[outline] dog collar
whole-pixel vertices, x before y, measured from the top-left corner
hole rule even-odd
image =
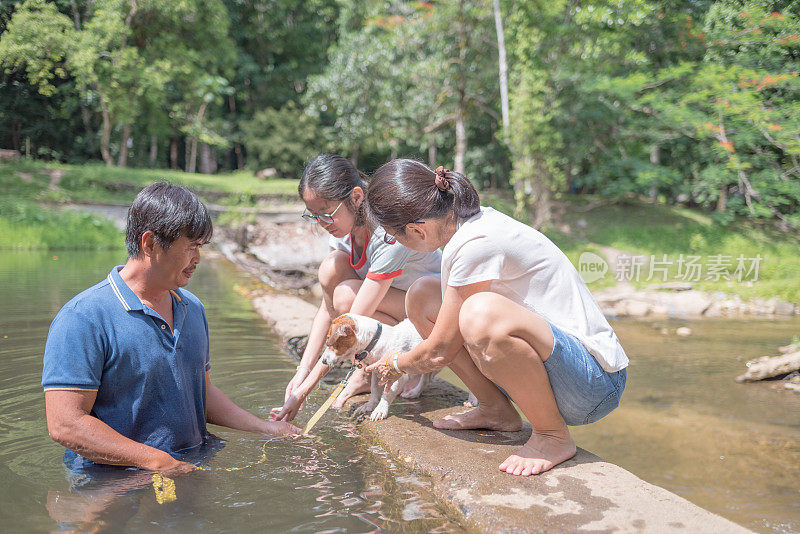
[[[355,355],[355,361],[360,362],[366,358],[370,352],[376,345],[381,335],[382,331],[382,323],[378,322],[378,325],[375,334],[371,340],[366,347]]]

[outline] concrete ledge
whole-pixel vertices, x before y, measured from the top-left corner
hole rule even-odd
[[[605,532],[683,532],[736,533],[749,531],[678,496],[642,480],[625,470],[581,449],[574,458],[542,475],[524,478],[500,473],[497,465],[526,441],[530,433],[529,424],[520,432],[446,431],[433,428],[432,421],[448,413],[462,410],[467,393],[444,381],[436,379],[422,397],[414,401],[398,400],[392,405],[388,419],[377,423],[366,421],[362,424],[363,437],[373,440],[405,462],[408,468],[431,476],[437,495],[461,511],[469,524],[484,532],[565,532],[582,531]],[[274,293],[253,298],[254,309],[285,339],[308,334],[317,307],[293,295]],[[367,399],[363,395],[348,401],[350,412]]]
[[[431,422],[446,414],[463,410],[460,404],[466,397],[464,392],[438,379],[420,400],[392,404],[389,418],[377,423],[366,421],[361,425],[365,434],[370,435],[384,448],[400,458],[410,468],[432,477],[435,493],[460,510],[472,525],[485,532],[566,532],[580,531],[745,533],[749,531],[680,497],[653,485],[583,449],[572,459],[541,475],[532,477],[514,477],[498,471],[498,465],[528,439],[531,431],[528,423],[521,432],[447,431],[434,428]],[[356,405],[366,401],[366,395],[351,401]]]

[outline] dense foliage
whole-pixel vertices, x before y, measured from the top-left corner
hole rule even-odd
[[[32,157],[78,163],[103,159],[107,165],[165,167],[210,173],[219,170],[275,168],[282,176],[297,176],[304,162],[323,150],[341,151],[368,170],[391,157],[404,154],[465,171],[479,186],[513,187],[519,209],[533,210],[535,223],[547,222],[551,197],[564,194],[594,194],[617,200],[631,195],[706,209],[724,224],[736,216],[773,220],[788,230],[800,227],[800,4],[790,0],[441,0],[437,1],[267,0],[27,0],[0,4],[0,148],[13,148]],[[508,76],[508,119],[503,117],[497,23],[503,26]]]

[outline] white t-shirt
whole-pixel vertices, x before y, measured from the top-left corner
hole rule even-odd
[[[565,254],[542,233],[491,208],[482,207],[480,213],[460,223],[457,231],[444,248],[441,273],[443,293],[448,285],[456,287],[492,280],[490,289],[531,310],[563,331],[577,337],[605,370],[612,373],[628,366],[628,359],[617,337],[582,279]]]
[[[440,276],[441,254],[439,250],[432,253],[425,253],[413,251],[405,247],[398,242],[390,245],[384,242],[385,231],[379,226],[368,238],[359,258],[356,258],[352,245],[352,234],[341,238],[330,237],[329,242],[330,250],[342,250],[350,255],[350,264],[362,280],[366,278],[376,280],[392,279],[391,286],[405,291],[420,277],[429,275]]]

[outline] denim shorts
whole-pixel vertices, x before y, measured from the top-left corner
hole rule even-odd
[[[544,363],[559,411],[568,425],[575,426],[591,423],[601,419],[617,407],[626,384],[627,373],[625,369],[610,373],[604,370],[578,339],[550,324],[554,339],[553,351]]]

